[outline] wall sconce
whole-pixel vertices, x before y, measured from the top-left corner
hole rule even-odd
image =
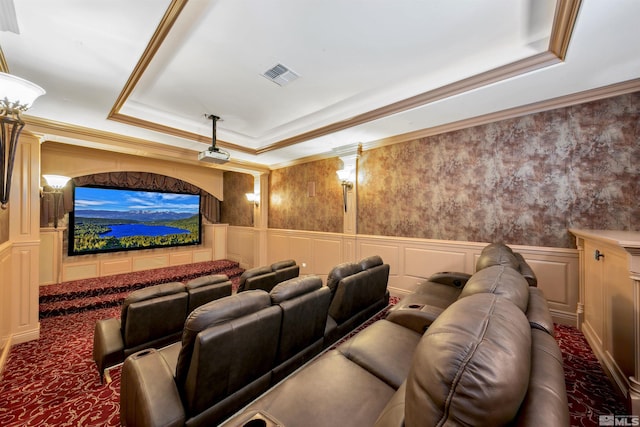
[[[336,172],[341,182],[343,189],[343,199],[344,211],[347,212],[347,191],[353,188],[353,183],[351,179],[351,171],[346,169],[341,169]]]
[[[58,226],[59,206],[62,195],[62,189],[67,183],[70,179],[69,177],[58,175],[42,175],[46,181],[48,186],[52,187],[54,191],[52,192],[54,199],[54,228],[57,228]]]
[[[20,117],[20,113],[28,110],[36,99],[45,93],[42,88],[24,79],[5,73],[0,73],[0,124],[1,128],[0,139],[0,156],[1,162],[0,169],[0,207],[5,210],[8,205],[14,159],[20,133],[25,124]]]
[[[260,194],[258,193],[246,193],[245,195],[248,201],[253,203],[255,207],[256,206],[259,206]]]

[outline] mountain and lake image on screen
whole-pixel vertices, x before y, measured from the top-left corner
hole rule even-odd
[[[200,244],[201,238],[200,195],[168,192],[87,186],[79,186],[74,188],[73,210],[70,214],[69,223],[69,255],[77,255],[94,253]]]

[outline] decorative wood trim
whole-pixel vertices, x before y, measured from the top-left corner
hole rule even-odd
[[[9,68],[3,51],[2,50],[1,46],[0,49],[0,72],[9,73]]]
[[[157,28],[130,76],[117,99],[108,116],[109,119],[120,110],[135,88],[140,79],[159,49],[172,28],[188,0],[172,0],[160,23]]]
[[[549,51],[563,61],[565,59],[571,37],[582,0],[558,0],[556,7],[555,17],[550,39]]]
[[[158,159],[191,164],[201,167],[207,167],[245,173],[268,172],[269,168],[260,164],[238,160],[232,160],[223,166],[205,163],[198,161],[194,151],[192,150],[110,132],[55,121],[26,115],[22,117],[27,124],[29,133],[40,135],[43,142],[49,140],[54,142],[67,143],[71,140],[82,141],[78,144],[86,147],[119,153],[150,157]],[[57,138],[52,135],[63,137]]]
[[[3,374],[6,363],[7,360],[11,349],[12,343],[12,336],[10,335],[5,342],[1,350],[0,355],[0,381],[2,378]]]
[[[414,108],[484,86],[558,63],[564,59],[581,0],[558,0],[548,51],[497,68],[391,104],[355,116],[351,118],[309,131],[254,150],[224,141],[217,141],[222,147],[256,155],[265,153],[329,134]],[[109,119],[199,142],[209,142],[201,135],[121,114],[120,110],[132,92],[161,45],[185,4],[187,0],[174,0],[169,8],[108,116]]]

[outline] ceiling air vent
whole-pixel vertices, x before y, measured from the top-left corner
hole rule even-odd
[[[264,72],[262,75],[268,79],[281,86],[284,86],[293,81],[297,79],[300,76],[285,66],[281,64],[276,64],[276,65]]]

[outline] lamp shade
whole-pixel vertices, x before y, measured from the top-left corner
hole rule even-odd
[[[342,170],[337,170],[336,172],[338,176],[341,181],[350,181],[351,171],[346,169],[340,169]]]
[[[43,175],[48,185],[53,188],[57,190],[62,189],[67,183],[70,179],[69,177],[58,175]]]
[[[46,93],[44,89],[37,85],[19,77],[5,73],[0,73],[0,100],[5,100],[15,108],[25,111],[30,107],[36,99]]]

